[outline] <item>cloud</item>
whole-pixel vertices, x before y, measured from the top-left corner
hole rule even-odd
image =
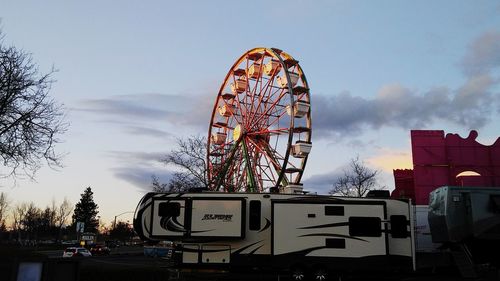
[[[157,94],[144,94],[122,95],[113,96],[106,99],[89,99],[81,101],[79,106],[74,110],[95,114],[98,118],[99,122],[105,121],[115,123],[121,123],[127,125],[134,124],[135,129],[129,128],[124,131],[134,134],[139,129],[151,136],[159,136],[163,134],[159,131],[151,131],[151,122],[163,123],[169,123],[175,126],[208,127],[208,123],[213,106],[213,95],[209,95],[208,92],[204,94],[194,95],[185,94],[179,95]]]
[[[500,66],[500,31],[488,31],[476,38],[468,47],[467,52],[462,61],[461,64],[463,68],[463,72],[467,75],[471,76],[480,75],[488,72],[495,68]]]
[[[166,183],[170,180],[172,176],[172,172],[165,169],[156,169],[152,167],[132,166],[127,166],[112,168],[111,170],[114,176],[131,184],[143,190],[152,191],[152,187],[151,184],[153,175],[157,176],[162,183]]]
[[[374,98],[366,98],[355,96],[347,91],[331,96],[320,95],[314,96],[312,100],[313,112],[313,124],[315,135],[320,137],[333,136],[340,138],[345,135],[353,136],[360,133],[367,128],[378,129],[385,126],[402,128],[406,130],[413,129],[422,129],[438,121],[449,122],[470,129],[480,129],[491,121],[492,113],[496,111],[500,113],[500,93],[494,91],[500,82],[500,78],[494,70],[500,67],[500,31],[488,31],[479,36],[469,45],[460,65],[463,71],[467,75],[464,84],[455,88],[439,86],[423,92],[414,91],[396,83],[382,86]]]
[[[341,167],[326,173],[313,175],[303,180],[304,190],[307,191],[314,192],[318,194],[327,194],[332,189],[333,185],[337,180],[340,177],[344,174],[343,169],[346,167]]]
[[[477,129],[483,127],[488,122],[491,115],[492,109],[496,108],[500,104],[495,97],[496,93],[492,93],[494,87],[499,81],[495,79],[488,74],[484,74],[470,77],[464,85],[458,89],[453,101],[449,117],[451,120],[460,125],[464,125],[469,129]]]
[[[167,169],[159,162],[164,156],[165,152],[139,152],[117,151],[108,151],[107,156],[115,159],[119,166],[110,169],[114,176],[144,190],[151,190],[151,181],[153,175],[157,176],[162,183],[168,182],[172,177],[173,172]]]
[[[487,74],[470,78],[463,86],[454,91],[446,87],[435,87],[422,94],[411,90],[399,84],[384,85],[373,99],[354,96],[347,92],[332,96],[316,95],[313,100],[313,124],[315,135],[321,137],[332,136],[355,135],[360,133],[366,128],[378,129],[385,126],[402,128],[406,130],[422,128],[429,126],[436,121],[447,121],[471,129],[479,129],[489,122],[492,109],[498,107],[498,100],[491,91],[498,82]]]
[[[83,107],[76,110],[111,116],[118,116],[123,119],[130,118],[153,119],[157,120],[166,118],[173,113],[169,111],[157,108],[139,104],[131,100],[124,99],[121,97],[116,97],[109,99],[101,99],[87,100],[83,101]]]
[[[160,162],[161,159],[165,156],[167,152],[142,152],[120,151],[108,151],[106,156],[113,158],[122,163],[127,162],[135,163],[140,164],[146,166],[151,166]]]
[[[137,126],[128,126],[123,130],[127,133],[133,135],[139,135],[152,137],[156,138],[160,138],[165,139],[163,138],[173,137],[173,134],[170,133],[165,131],[152,128],[141,127]]]
[[[393,169],[413,169],[413,166],[411,153],[406,150],[395,150],[388,148],[381,149],[377,155],[366,159],[366,161],[369,165],[386,172],[392,175]]]
[[[134,94],[132,95],[118,95],[105,99],[89,99],[79,102],[82,106],[77,108],[77,110],[90,112],[104,115],[119,116],[123,118],[136,118],[153,119],[166,118],[175,113],[177,109],[182,108],[190,100],[186,97],[178,95],[152,94]]]

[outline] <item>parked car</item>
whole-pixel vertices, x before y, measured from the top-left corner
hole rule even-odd
[[[106,246],[110,248],[115,248],[120,246],[120,245],[119,241],[115,241],[109,240],[110,241],[105,241]]]
[[[63,254],[63,258],[78,257],[88,257],[92,256],[91,252],[86,249],[87,248],[79,247],[69,247],[65,249]]]
[[[108,255],[110,254],[110,249],[107,247],[103,245],[93,245],[90,250],[91,254],[95,256]]]

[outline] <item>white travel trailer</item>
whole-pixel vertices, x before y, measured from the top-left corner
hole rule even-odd
[[[200,192],[198,193],[148,193],[140,202],[135,213],[134,228],[143,239],[154,241],[168,240],[175,241],[179,246],[180,255],[178,257],[180,266],[236,269],[241,268],[270,268],[278,270],[288,270],[296,281],[303,279],[306,271],[312,273],[316,279],[323,280],[328,272],[335,272],[371,270],[406,270],[411,271],[415,269],[415,261],[413,213],[410,201],[373,198],[353,198],[311,195],[256,193],[230,193]]]

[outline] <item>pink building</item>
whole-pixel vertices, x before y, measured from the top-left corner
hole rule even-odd
[[[447,185],[454,186],[469,186],[500,187],[500,138],[493,144],[489,146],[481,144],[476,141],[478,134],[474,129],[467,138],[463,138],[456,134],[446,134],[441,130],[412,130],[411,135],[413,166],[413,170],[405,169],[397,169],[393,171],[395,180],[395,190],[391,193],[391,198],[410,198],[418,205],[427,205],[430,192],[439,187]]]

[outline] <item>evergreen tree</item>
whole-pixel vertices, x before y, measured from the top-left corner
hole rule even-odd
[[[87,187],[83,193],[81,194],[81,198],[79,202],[75,206],[73,217],[72,216],[73,222],[73,226],[72,224],[73,229],[76,229],[76,222],[84,222],[85,232],[97,233],[98,229],[98,225],[99,223],[97,218],[98,210],[98,205],[94,202],[93,197],[93,193],[91,187]]]

